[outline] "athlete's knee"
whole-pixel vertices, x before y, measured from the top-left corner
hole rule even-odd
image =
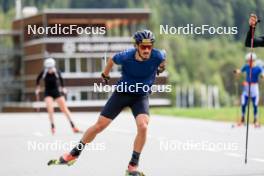
[[[103,131],[103,130],[105,127],[101,124],[96,123],[94,126],[94,129],[95,133],[101,133],[99,132]]]
[[[54,111],[54,107],[51,105],[47,105],[47,107],[46,108],[49,113],[53,113]]]
[[[141,134],[145,135],[147,133],[148,125],[145,123],[141,123],[143,124],[138,125],[138,133]]]
[[[107,120],[109,119],[103,119],[99,118],[99,119],[94,126],[94,129],[96,133],[100,133],[101,132],[109,125],[110,121]]]
[[[67,112],[68,109],[67,106],[61,106],[60,109],[62,112]]]
[[[142,114],[142,115],[137,116],[137,124],[138,132],[142,134],[146,134],[148,127],[148,119],[149,119],[148,115],[146,115]]]

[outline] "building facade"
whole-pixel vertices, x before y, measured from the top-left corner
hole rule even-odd
[[[35,106],[40,106],[44,111],[45,103],[34,103],[35,99],[35,81],[37,76],[43,69],[43,62],[45,58],[51,57],[55,59],[58,68],[62,73],[68,93],[66,97],[70,108],[77,111],[98,110],[104,105],[111,93],[99,92],[94,92],[94,83],[100,84],[101,80],[100,76],[105,63],[106,58],[113,56],[115,53],[131,47],[133,47],[132,36],[134,32],[147,27],[150,15],[150,11],[143,9],[54,9],[50,10],[45,10],[41,13],[25,18],[18,19],[13,22],[13,31],[20,31],[20,35],[14,35],[13,39],[16,48],[21,48],[21,70],[20,77],[21,83],[20,88],[20,102],[16,103],[12,102],[6,103],[3,109],[5,111],[33,111]],[[169,105],[170,103],[164,94],[154,94],[150,100],[150,104],[156,106]],[[110,85],[115,83],[120,77],[120,68],[115,66],[112,71]],[[78,26],[79,31],[74,31],[67,35],[61,31],[65,27]],[[165,73],[157,78],[156,84],[165,84],[167,79],[167,74]]]

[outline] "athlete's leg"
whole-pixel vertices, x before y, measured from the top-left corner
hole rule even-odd
[[[51,124],[51,128],[53,135],[55,132],[55,128],[53,114],[54,116],[54,111],[53,98],[50,96],[46,96],[44,100],[45,100],[47,112],[48,112],[48,116]]]
[[[131,160],[129,164],[133,166],[138,165],[139,160],[139,156],[142,151],[146,141],[147,135],[147,131],[149,120],[149,116],[146,114],[140,114],[136,117],[137,133],[134,143],[134,148]]]
[[[56,98],[56,100],[55,100],[57,103],[61,111],[62,112],[64,113],[68,120],[71,125],[71,126],[74,130],[75,126],[71,118],[71,113],[69,109],[66,104],[64,96],[59,96],[61,97]]]
[[[245,119],[245,114],[248,101],[248,96],[247,96],[243,94],[241,96],[241,103],[242,117],[241,122],[243,123]]]
[[[252,103],[254,110],[254,123],[259,123],[257,122],[258,118],[257,120],[258,116],[257,118],[258,114],[258,110],[259,96],[259,89],[258,84],[254,84],[252,87],[251,96],[252,94],[251,98],[252,96],[251,100],[252,98]]]
[[[97,134],[104,130],[111,122],[112,120],[103,116],[100,116],[96,123],[87,129],[83,136],[81,140],[70,152],[71,153],[67,153],[60,157],[60,162],[63,163],[67,163],[73,160],[76,160],[79,156],[85,147],[85,144],[89,143],[93,141]]]
[[[149,121],[149,116],[146,114],[140,114],[136,117],[137,133],[134,143],[134,151],[135,151],[139,153],[141,152],[143,148],[146,141],[147,133],[147,129]]]
[[[115,93],[113,93],[113,94],[104,107],[96,123],[87,129],[82,138],[80,142],[71,150],[70,154],[63,156],[61,160],[68,161],[70,161],[66,158],[70,158],[71,161],[72,159],[73,158],[71,157],[76,158],[80,155],[81,152],[84,148],[85,144],[92,142],[96,135],[105,129],[115,118],[127,104],[128,101],[127,98]]]
[[[112,121],[110,118],[107,118],[103,116],[100,116],[96,123],[86,130],[85,134],[83,136],[81,141],[85,144],[88,143],[92,142],[92,141],[96,136],[96,135],[104,130]]]
[[[259,125],[258,120],[258,108],[259,96],[255,96],[257,97],[252,97],[252,102],[254,110],[254,124],[258,126]]]
[[[258,110],[258,97],[252,97],[252,103],[254,111],[254,122],[257,118]]]
[[[138,98],[131,107],[132,111],[136,121],[137,129],[137,134],[134,141],[134,146],[132,156],[128,166],[128,171],[131,172],[137,171],[137,168],[139,164],[139,158],[145,144],[147,136],[147,132],[149,120],[149,105],[148,96],[144,96],[139,98]]]

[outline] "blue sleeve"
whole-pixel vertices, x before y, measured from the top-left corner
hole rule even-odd
[[[159,50],[158,56],[159,62],[159,64],[158,65],[164,61],[165,61],[166,57],[166,51],[164,50]]]
[[[263,70],[264,71],[262,67],[259,67],[259,74],[263,74]]]
[[[121,65],[125,62],[124,61],[127,57],[128,51],[123,51],[121,52],[120,52],[114,55],[113,58],[112,58],[115,64]]]
[[[247,67],[246,66],[245,64],[241,69],[241,72],[245,72]]]

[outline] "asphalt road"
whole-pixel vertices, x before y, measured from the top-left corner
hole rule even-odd
[[[87,146],[78,160],[73,166],[46,166],[49,159],[56,158],[65,152],[71,150],[71,145],[80,140],[81,134],[73,134],[69,125],[63,115],[59,113],[55,115],[55,123],[58,130],[54,136],[50,135],[49,124],[46,113],[29,113],[19,114],[0,114],[0,137],[1,141],[0,148],[0,176],[7,176],[73,176],[124,176],[127,165],[131,155],[133,142],[136,133],[136,128],[133,117],[128,113],[122,113],[117,118],[104,132],[99,135],[91,145]],[[230,123],[217,122],[179,118],[164,117],[153,115],[150,122],[148,134],[149,134],[147,143],[141,156],[140,165],[140,169],[144,171],[147,176],[264,176],[264,128],[256,129],[250,126],[248,161],[247,165],[244,164],[245,143],[245,134],[246,130],[244,127],[232,129]],[[74,113],[73,118],[76,123],[81,129],[85,129],[94,123],[97,119],[98,113]]]

